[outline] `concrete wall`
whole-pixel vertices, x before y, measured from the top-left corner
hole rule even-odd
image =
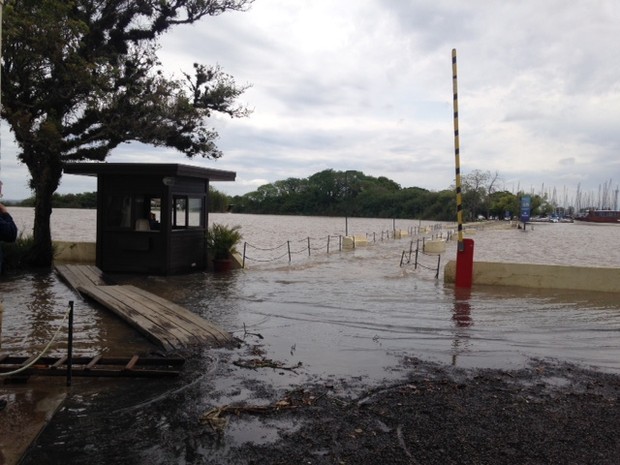
[[[620,268],[604,268],[511,263],[473,262],[473,284],[514,286],[537,288],[582,290],[611,292],[620,292]],[[449,261],[444,268],[444,283],[455,283],[456,261]]]
[[[54,260],[58,262],[72,263],[95,264],[96,258],[96,244],[93,242],[67,242],[55,241],[53,242],[55,253]]]
[[[96,264],[96,244],[92,242],[68,242],[54,241],[53,243],[55,251],[54,259],[56,262],[67,263]],[[242,257],[238,254],[232,254],[231,258],[233,259],[233,268],[241,268],[242,264]],[[209,263],[209,270],[212,271],[212,263]]]

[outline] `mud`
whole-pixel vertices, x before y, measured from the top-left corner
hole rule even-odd
[[[85,385],[74,392],[22,462],[26,465],[46,463],[219,464],[506,464],[616,464],[620,453],[620,376],[559,362],[538,360],[519,370],[465,369],[404,357],[399,366],[400,379],[369,386],[364,379],[304,376],[303,367],[279,366],[277,361],[248,367],[252,360],[267,360],[251,346],[234,351],[223,351],[209,357],[199,356],[189,361],[188,372],[179,380],[154,386],[135,381]]]

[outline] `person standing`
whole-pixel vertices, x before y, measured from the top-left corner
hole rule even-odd
[[[9,242],[14,242],[17,237],[17,228],[11,216],[4,205],[0,202],[0,241]],[[1,337],[2,329],[3,307],[1,300],[0,302],[0,339]],[[6,400],[0,398],[0,410],[3,410],[6,405]],[[2,270],[2,251],[0,247],[0,273]]]
[[[7,208],[0,202],[0,241],[5,242],[15,242],[17,235],[17,228],[11,216],[8,212]],[[0,247],[0,273],[2,270],[2,251]]]

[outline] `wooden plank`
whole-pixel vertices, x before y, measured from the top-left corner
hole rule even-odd
[[[91,280],[94,284],[101,285],[105,285],[109,284],[103,273],[100,269],[95,266],[91,265],[73,265],[75,266],[79,266],[85,277]]]
[[[91,359],[86,365],[84,368],[84,369],[89,370],[93,368],[99,361],[102,357],[103,356],[99,354]]]
[[[124,370],[120,368],[99,368],[91,370],[85,370],[79,367],[72,368],[72,377],[118,377],[149,378],[174,377],[179,376],[179,371],[175,370],[147,369]],[[47,368],[33,367],[25,371],[25,376],[66,376],[67,372],[66,368],[52,370]]]
[[[204,335],[195,327],[189,328],[182,324],[176,315],[167,315],[162,314],[162,310],[147,299],[134,292],[135,288],[132,286],[114,286],[113,292],[118,294],[118,298],[121,299],[136,310],[159,326],[172,334],[185,345],[190,345],[197,344],[201,342],[211,342],[213,338],[210,334]],[[105,287],[112,292],[111,286]]]
[[[62,356],[64,357],[57,358],[59,359],[50,366],[53,368],[57,368],[60,366],[65,364],[68,358],[67,356]]]
[[[37,358],[37,355],[34,355],[23,361],[23,362],[20,367],[24,367],[26,366],[30,363]]]
[[[134,358],[122,357],[104,357],[100,354],[94,357],[85,356],[73,357],[72,362],[75,367],[81,365],[85,368],[92,368],[96,365],[99,366],[108,366],[112,365],[120,367],[125,367]],[[180,357],[141,357],[136,355],[137,359],[133,362],[134,367],[151,366],[181,366],[185,364],[185,359]],[[2,354],[0,357],[0,365],[10,366],[14,368],[21,366],[27,361],[32,359],[32,357],[24,356],[14,356],[7,354]],[[35,366],[42,366],[59,367],[66,364],[68,357],[65,355],[61,356],[45,356],[40,358]]]
[[[187,309],[149,292],[131,285],[123,286],[106,286],[103,274],[96,266],[88,265],[57,265],[56,270],[71,287],[81,295],[88,296],[113,312],[150,339],[167,350],[176,349],[202,343],[214,343],[218,345],[226,345],[233,342],[233,338],[229,333],[214,325]]]
[[[55,266],[55,269],[74,291],[79,292],[79,287],[93,284],[96,285],[104,285],[106,284],[101,271],[97,267],[88,265],[68,265],[59,265]]]
[[[229,333],[214,325],[198,315],[183,307],[142,289],[132,286],[124,286],[131,288],[133,292],[145,298],[147,298],[161,305],[163,312],[167,314],[175,314],[180,320],[189,324],[193,327],[197,327],[201,328],[209,334],[217,342],[221,344],[227,344],[232,342],[233,338]]]
[[[122,286],[107,286],[106,289],[115,294],[119,300],[121,300],[145,317],[150,320],[156,325],[169,333],[184,346],[189,346],[201,343],[212,342],[212,336],[203,334],[196,327],[190,328],[185,327],[179,324],[179,320],[173,315],[169,318],[163,317],[160,308],[149,304],[145,299],[133,292],[134,287]]]
[[[161,346],[166,350],[172,350],[182,346],[176,338],[172,337],[172,334],[146,318],[133,308],[127,305],[115,295],[110,293],[110,289],[116,286],[96,286],[81,287],[81,292],[103,305],[120,317],[148,338]]]
[[[134,369],[135,366],[139,359],[139,357],[138,355],[134,355],[127,364],[124,369],[125,370],[130,370]]]
[[[132,301],[136,306],[143,307],[145,312],[149,312],[153,319],[157,319],[163,326],[176,328],[186,339],[188,345],[205,342],[222,344],[226,342],[220,334],[224,332],[220,330],[211,330],[205,329],[205,321],[194,315],[190,311],[165,300],[159,298],[155,295],[132,286],[120,286],[118,290],[128,299]],[[195,319],[190,319],[192,315]],[[169,308],[174,305],[173,309]]]
[[[60,274],[63,279],[74,291],[80,293],[77,289],[78,282],[77,278],[70,268],[66,265],[57,265],[55,268],[58,273]]]

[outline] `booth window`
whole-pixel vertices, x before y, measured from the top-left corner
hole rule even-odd
[[[172,222],[173,229],[204,228],[203,220],[204,214],[204,197],[194,197],[183,195],[178,195],[173,197]]]
[[[128,230],[139,230],[146,231],[159,229],[159,218],[161,202],[160,198],[146,195],[134,196],[128,194],[124,195],[112,195],[107,198],[105,222],[106,229],[111,230],[119,229]]]

